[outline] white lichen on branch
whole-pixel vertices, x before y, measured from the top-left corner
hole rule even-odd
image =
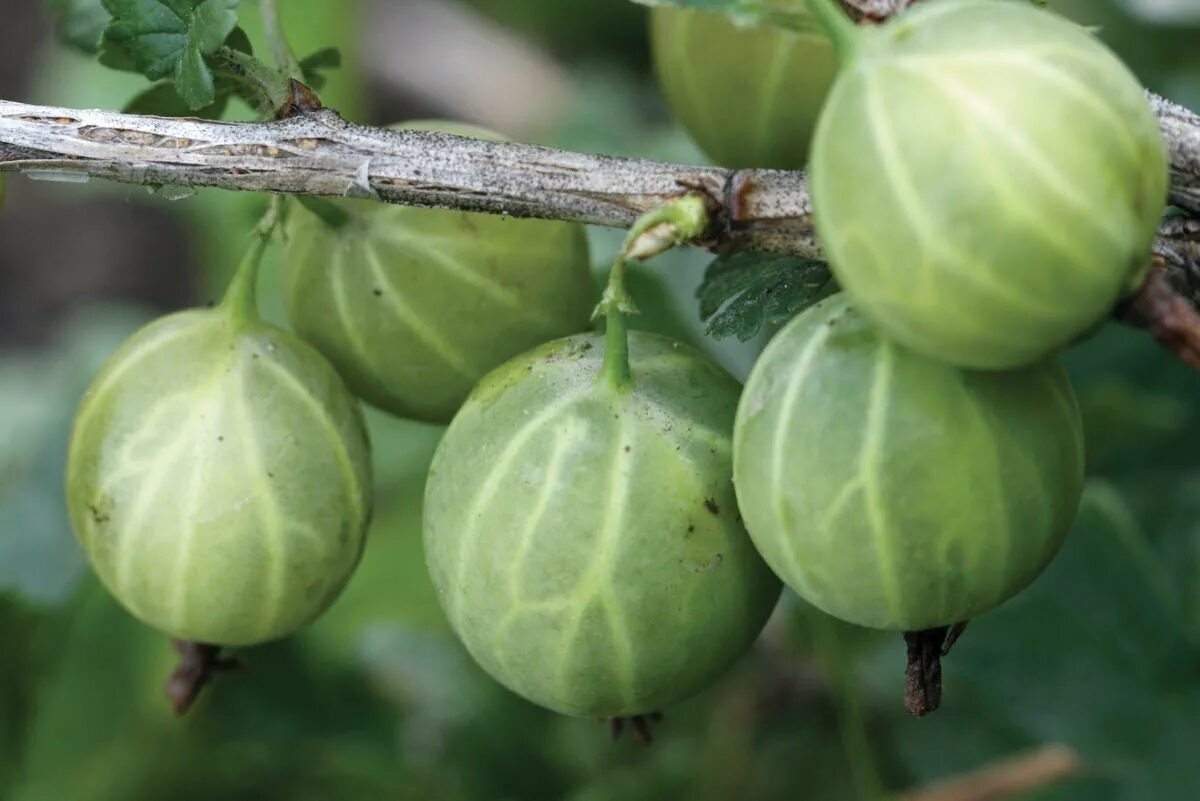
[[[332,197],[369,194],[387,202],[576,221],[625,228],[645,212],[687,192],[705,193],[718,208],[717,225],[707,234],[712,243],[733,249],[757,249],[814,257],[820,256],[811,227],[811,207],[804,174],[766,170],[730,170],[570,152],[521,144],[481,141],[432,132],[394,131],[351,124],[329,109],[275,123],[234,123],[127,115],[112,112],[43,107],[0,100],[0,170],[87,176],[143,185],[168,185]],[[1172,202],[1200,213],[1200,117],[1164,99],[1152,98],[1171,149],[1173,169]]]
[[[578,153],[513,143],[483,141],[430,132],[394,131],[351,124],[329,109],[270,123],[232,123],[127,115],[103,111],[43,107],[0,101],[0,170],[101,178],[134,184],[202,187],[327,197],[368,196],[395,203],[574,221],[627,228],[642,214],[686,193],[700,193],[710,198],[720,213],[709,235],[716,242],[740,249],[766,249],[815,254],[805,180],[801,173],[729,170]]]

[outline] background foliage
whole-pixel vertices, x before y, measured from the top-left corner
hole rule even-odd
[[[659,799],[850,799],[926,784],[1038,745],[1061,742],[1079,751],[1089,766],[1081,776],[1030,797],[1060,801],[1188,801],[1200,792],[1200,460],[1200,378],[1176,364],[1143,335],[1112,327],[1069,354],[1088,426],[1090,484],[1078,523],[1062,556],[1032,590],[972,626],[946,665],[946,706],[935,717],[915,722],[902,714],[901,643],[834,623],[789,596],[754,652],[720,685],[668,714],[654,747],[611,741],[595,722],[559,718],[529,706],[486,680],[448,633],[425,574],[419,536],[423,474],[441,430],[371,414],[380,502],[364,565],[332,612],[296,638],[241,653],[250,670],[220,679],[185,720],[173,719],[160,691],[174,656],[165,640],[125,615],[86,572],[69,532],[60,486],[69,421],[85,384],[115,344],[155,312],[209,300],[218,294],[264,202],[260,197],[203,193],[174,202],[120,186],[64,187],[16,180],[0,228],[0,794],[7,801],[182,799]],[[643,7],[616,0],[477,0],[455,12],[518,47],[526,66],[565,90],[503,133],[558,146],[699,162],[700,155],[668,118],[647,71]],[[285,23],[301,55],[335,44],[346,56],[321,95],[351,118],[383,122],[430,114],[467,116],[449,94],[437,104],[398,85],[376,63],[363,31],[396,16],[384,0],[284,0]],[[0,94],[33,102],[118,108],[149,86],[141,74],[110,71],[50,42],[45,11],[31,0],[17,0],[23,25],[0,36]],[[1192,107],[1200,106],[1200,20],[1189,21],[1185,2],[1155,23],[1137,3],[1062,0],[1055,4],[1101,30],[1150,87]],[[743,377],[766,337],[790,310],[773,305],[749,326],[739,317],[720,344],[706,338],[695,295],[709,258],[678,252],[635,272],[632,288],[643,311],[639,325],[693,340]],[[729,273],[701,299],[706,316],[760,288]],[[241,25],[255,51],[266,51],[252,6],[233,19],[208,0],[214,26]],[[820,281],[795,262],[765,265],[766,281]],[[202,31],[184,26],[174,41],[183,51],[212,49]],[[205,91],[204,75],[152,71],[185,91]],[[595,263],[609,260],[621,234],[594,231]],[[84,13],[63,33],[77,44],[99,42]],[[442,63],[424,65],[432,73],[459,62],[449,42]],[[101,10],[94,0],[55,0],[55,6]],[[251,117],[243,100],[231,100],[225,117]],[[60,236],[67,218],[76,236]]]

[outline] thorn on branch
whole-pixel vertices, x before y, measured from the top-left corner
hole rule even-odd
[[[220,656],[221,647],[177,639],[172,639],[172,645],[181,657],[179,663],[166,682],[165,693],[176,714],[181,715],[187,712],[193,704],[206,684],[219,672],[241,671],[245,666],[235,658],[224,658]]]
[[[285,102],[276,112],[276,118],[282,120],[304,115],[324,108],[318,96],[310,87],[295,79],[290,79],[287,98]]]
[[[1157,341],[1187,364],[1195,368],[1200,368],[1200,314],[1192,304],[1170,284],[1161,265],[1156,265],[1150,272],[1138,292],[1119,306],[1115,315],[1119,320],[1148,331]]]

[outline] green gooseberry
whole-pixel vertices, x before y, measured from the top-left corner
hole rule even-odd
[[[723,13],[665,6],[651,10],[651,43],[658,80],[671,109],[704,152],[717,163],[733,168],[804,169],[819,113],[835,77],[837,64],[832,43],[804,11],[798,14],[812,27],[796,31],[767,24],[741,26]]]
[[[740,403],[734,437],[734,470],[739,504],[753,542],[777,574],[802,597],[829,614],[854,624],[888,630],[919,631],[966,621],[1006,601],[1034,580],[1058,552],[1076,513],[1082,490],[1084,459],[1082,425],[1073,390],[1057,358],[1010,372],[961,370],[921,356],[879,335],[842,293],[818,303],[792,321],[772,341],[753,370]]]
[[[555,221],[514,219],[483,214],[415,208],[360,201],[338,201],[349,217],[341,227],[332,227],[304,208],[295,208],[289,220],[288,241],[283,260],[284,306],[291,325],[333,363],[353,391],[371,404],[399,416],[440,423],[448,422],[476,383],[490,370],[523,351],[553,339],[588,329],[596,294],[583,226]],[[484,138],[496,137],[473,127],[443,123],[415,123],[404,126]]]
[[[360,407],[333,368],[317,351],[290,333],[261,322],[245,300],[253,293],[239,282],[217,308],[173,313],[137,331],[108,361],[85,393],[73,426],[67,464],[67,502],[75,534],[102,583],[138,619],[177,638],[215,645],[248,645],[287,636],[317,618],[337,597],[359,562],[372,504],[370,453]]]
[[[456,415],[434,457],[425,494],[424,533],[428,566],[443,609],[472,656],[498,681],[531,701],[566,715],[619,718],[652,712],[702,690],[751,646],[779,597],[780,585],[752,546],[738,517],[731,479],[731,432],[740,386],[726,372],[692,349],[658,335],[632,332],[628,342],[631,382],[619,387],[602,376],[604,338],[590,333],[554,341],[519,357],[488,375]]]
[[[987,0],[925,1],[876,29],[857,29],[829,0],[809,0],[836,39],[844,65],[823,112],[812,150],[811,181],[816,227],[836,277],[866,316],[899,342],[923,354],[967,368],[1006,369],[1034,363],[1093,330],[1142,279],[1167,195],[1168,169],[1165,146],[1157,120],[1137,79],[1093,34],[1057,14],[1027,3]]]

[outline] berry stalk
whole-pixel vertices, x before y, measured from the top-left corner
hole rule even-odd
[[[634,223],[610,272],[607,287],[593,317],[605,316],[606,324],[606,351],[602,374],[612,387],[619,389],[629,386],[632,380],[629,366],[628,337],[625,316],[638,313],[636,305],[624,286],[628,262],[649,259],[688,241],[701,237],[711,225],[706,199],[698,195],[684,195],[644,214]]]
[[[840,63],[845,64],[851,61],[861,41],[862,31],[843,10],[837,0],[807,0],[807,4],[811,12],[834,44]]]
[[[632,382],[626,321],[626,315],[637,313],[637,308],[625,287],[625,277],[628,261],[622,254],[614,263],[609,275],[608,284],[597,311],[605,316],[605,355],[602,370],[602,379],[615,389],[621,390],[630,386]]]
[[[273,198],[266,213],[252,232],[252,240],[235,273],[220,304],[220,308],[226,311],[237,328],[258,319],[257,294],[257,286],[260,267],[267,246],[278,221],[282,198]]]

